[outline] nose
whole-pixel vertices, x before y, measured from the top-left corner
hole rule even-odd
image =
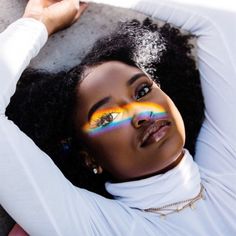
[[[134,128],[139,128],[146,124],[146,123],[150,121],[152,113],[153,112],[148,111],[150,112],[145,111],[147,112],[141,112],[134,114],[132,121],[132,126],[133,124]]]

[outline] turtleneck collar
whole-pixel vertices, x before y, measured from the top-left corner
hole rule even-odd
[[[115,199],[120,201],[132,208],[144,209],[156,207],[161,207],[161,206],[195,197],[199,192],[201,187],[200,184],[201,181],[198,167],[189,152],[185,148],[185,153],[183,158],[177,166],[165,173],[140,180],[120,183],[113,183],[107,182],[105,186],[107,191],[112,194]]]

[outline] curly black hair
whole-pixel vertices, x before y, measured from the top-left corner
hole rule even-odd
[[[67,72],[53,73],[42,71],[26,70],[23,74],[18,84],[16,93],[12,98],[6,112],[9,118],[15,122],[23,132],[33,139],[36,144],[52,158],[55,163],[69,180],[77,186],[82,187],[105,196],[110,197],[104,187],[104,183],[109,177],[105,173],[100,175],[95,175],[86,167],[79,154],[82,147],[79,144],[75,134],[76,129],[73,120],[77,98],[76,90],[78,89],[86,69],[108,61],[116,60],[139,68],[149,75],[156,82],[160,83],[162,90],[170,96],[179,110],[184,120],[186,131],[186,142],[185,146],[194,156],[195,141],[204,118],[204,105],[198,72],[195,61],[191,53],[193,47],[188,41],[193,37],[188,34],[183,34],[177,29],[167,24],[160,27],[149,19],[145,19],[142,23],[136,20],[129,21],[120,23],[114,31],[97,41],[84,58],[79,65]]]

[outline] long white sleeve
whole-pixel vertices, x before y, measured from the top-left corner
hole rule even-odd
[[[4,114],[6,106],[8,105],[11,96],[14,93],[17,81],[23,71],[29,63],[32,57],[36,55],[47,40],[47,33],[43,24],[31,19],[21,19],[8,27],[0,36],[0,66],[0,110],[1,114],[0,119],[0,191],[0,202],[8,212],[20,223],[25,226],[34,218],[29,215],[37,214],[41,212],[46,216],[45,220],[54,221],[45,207],[45,203],[43,198],[42,193],[47,186],[47,180],[45,180],[43,188],[39,190],[39,186],[32,175],[36,168],[38,175],[39,180],[45,176],[44,174],[47,169],[44,165],[36,167],[37,163],[34,163],[34,156],[39,152],[43,162],[44,155],[37,148],[12,122],[8,121]],[[26,201],[31,201],[35,198],[40,202],[39,206],[32,207]],[[20,214],[25,210],[30,212],[27,219]],[[52,227],[49,232],[57,231],[57,229]],[[30,165],[35,166],[33,170],[29,168]],[[24,209],[28,204],[31,209]],[[21,194],[21,190],[26,191],[24,195]]]
[[[44,45],[47,39],[47,30],[43,24],[31,18],[21,19],[10,25],[4,32],[0,34],[0,66],[1,64],[0,71],[1,76],[0,79],[0,114],[4,114],[9,101],[15,90],[16,84],[21,74],[26,67],[29,63],[32,58],[37,55],[42,46]],[[27,30],[30,26],[31,30]]]
[[[80,224],[86,219],[85,213],[83,218],[67,216],[74,211],[73,207],[73,202],[79,202],[81,197],[77,192],[76,188],[67,181],[48,156],[44,153],[23,133],[10,121],[5,117],[4,112],[12,94],[13,94],[18,80],[22,72],[29,63],[32,57],[36,55],[47,40],[47,32],[45,26],[41,23],[32,19],[20,19],[8,27],[0,36],[0,111],[1,109],[0,121],[0,203],[15,220],[22,225],[27,232],[31,235],[65,235],[65,232],[70,232],[69,223],[74,225],[73,230],[79,232],[84,232]],[[83,211],[82,203],[79,210]]]

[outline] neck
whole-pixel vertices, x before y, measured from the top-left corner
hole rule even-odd
[[[137,181],[129,181],[121,183],[116,183],[106,182],[106,189],[113,197],[133,208],[146,209],[151,208],[155,208],[163,206],[177,202],[182,201],[196,197],[199,193],[201,186],[201,180],[199,171],[198,167],[189,153],[188,150],[184,150],[184,156],[183,151],[173,163],[162,170],[158,171],[158,173],[164,173],[154,175],[148,178],[143,178]]]
[[[139,176],[134,178],[123,180],[114,180],[113,178],[112,182],[115,183],[121,183],[126,182],[139,180],[151,177],[156,175],[163,174],[172,169],[178,165],[182,159],[184,155],[184,150],[181,151],[181,152],[174,161],[167,166],[162,169],[147,175]]]

